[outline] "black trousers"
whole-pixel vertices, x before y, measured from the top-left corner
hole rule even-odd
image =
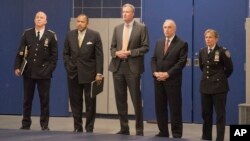
[[[40,103],[40,112],[41,110],[40,119],[40,126],[43,127],[48,127],[49,117],[49,96],[51,79],[34,79],[26,77],[23,78],[24,88],[24,96],[23,111],[23,115],[22,126],[25,127],[30,127],[31,123],[32,123],[31,119],[32,103],[34,97],[35,87],[37,86],[38,91],[39,95]]]
[[[140,74],[136,74],[130,71],[129,67],[128,62],[126,62],[122,61],[119,69],[117,72],[113,73],[114,87],[115,91],[116,107],[117,105],[118,114],[120,118],[120,121],[121,131],[129,131],[128,120],[128,113],[127,94],[127,89],[128,87],[131,96],[132,102],[134,107],[136,124],[136,133],[138,134],[143,133],[143,119],[142,104],[142,100],[140,86]]]
[[[79,84],[78,79],[78,77],[76,77],[72,79],[68,78],[68,82],[69,94],[70,104],[74,120],[74,129],[82,130],[82,123],[83,105],[83,92],[84,92],[86,111],[86,122],[85,127],[86,131],[93,131],[94,127],[95,118],[96,114],[96,98],[91,98],[90,95],[90,88],[91,84],[89,83],[83,84]]]
[[[226,114],[226,101],[227,93],[222,93],[220,94],[201,94],[201,100],[202,112],[203,124],[202,135],[202,139],[207,140],[212,140],[212,134],[213,116],[213,107],[215,110],[216,116],[216,120],[217,136],[216,141],[223,141],[224,139],[225,130]]]
[[[169,120],[168,117],[168,113],[170,113],[171,124],[171,128],[172,134],[174,138],[181,138],[182,136],[183,129],[182,112],[182,102],[181,89],[181,85],[168,85],[167,86],[165,82],[160,82],[155,80],[155,107],[158,127],[160,131],[160,133],[169,136],[168,124]]]

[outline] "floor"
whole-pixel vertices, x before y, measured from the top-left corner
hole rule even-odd
[[[95,127],[93,136],[95,136],[95,134],[107,135],[112,136],[119,130],[119,123],[118,119],[109,119],[97,118],[95,123]],[[73,129],[73,118],[71,117],[51,117],[49,126],[51,130],[50,129],[50,134],[57,131],[62,132],[72,133]],[[20,131],[19,129],[21,125],[22,116],[6,115],[0,115],[0,129],[6,129],[9,131],[14,131],[12,132]],[[202,125],[200,124],[189,124],[185,123],[184,125],[183,134],[183,139],[186,140],[195,141],[199,141],[201,137],[201,133]],[[141,140],[146,139],[144,140],[148,140],[158,133],[158,129],[156,124],[152,123],[144,122],[144,138],[140,139]],[[39,117],[32,117],[32,122],[31,131],[39,131],[40,133]],[[130,127],[130,131],[131,137],[135,137],[135,132],[134,128],[135,124],[134,120],[130,120],[129,123]],[[226,128],[225,141],[229,141],[229,127],[227,126]],[[215,133],[216,129],[214,125],[213,130],[213,139],[215,139]],[[4,131],[0,131],[0,138],[2,133],[3,136]]]

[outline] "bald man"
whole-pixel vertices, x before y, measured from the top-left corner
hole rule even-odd
[[[35,88],[37,86],[40,100],[41,111],[40,118],[40,125],[42,130],[49,130],[48,124],[49,122],[49,96],[52,74],[55,69],[58,58],[58,54],[57,41],[55,32],[46,29],[45,26],[47,23],[47,17],[45,13],[41,11],[36,13],[34,21],[35,27],[25,30],[21,38],[21,42],[17,53],[15,61],[14,70],[16,76],[23,76],[24,92],[23,112],[23,116],[22,125],[20,129],[24,129],[29,130],[32,122],[31,117],[32,103],[34,95]],[[21,66],[24,56],[28,62],[22,74],[21,72]]]
[[[154,54],[153,55],[151,65],[154,79],[155,89],[155,104],[157,121],[158,127],[160,131],[156,136],[161,137],[169,137],[168,124],[168,108],[170,113],[172,134],[173,138],[181,138],[182,136],[183,125],[182,124],[182,100],[181,95],[182,75],[182,71],[186,63],[188,50],[188,46],[187,42],[182,41],[176,34],[176,25],[174,21],[168,18],[163,24],[163,32],[165,36],[161,39],[157,41]]]

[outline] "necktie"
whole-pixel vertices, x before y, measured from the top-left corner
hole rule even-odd
[[[38,39],[36,40],[40,40],[40,31],[38,31],[37,34],[36,38]]]
[[[209,53],[207,54],[209,54],[214,50],[210,49],[209,49]]]
[[[168,49],[170,40],[168,39],[166,39],[164,49],[164,53],[165,55]]]
[[[124,27],[123,34],[123,39],[122,50],[127,50],[129,39],[129,26],[127,23]]]
[[[80,49],[82,44],[83,38],[83,33],[81,32],[79,32],[78,37],[78,43]]]

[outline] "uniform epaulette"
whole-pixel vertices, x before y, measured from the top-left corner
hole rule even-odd
[[[32,29],[34,28],[29,28],[27,29],[24,30],[27,31]]]
[[[51,30],[47,30],[50,32],[53,34],[54,34],[55,39],[57,42],[57,37],[55,32]]]
[[[34,28],[27,28],[29,29],[25,29],[22,35],[23,37],[25,33],[26,32],[33,29]]]
[[[55,34],[55,32],[51,30],[47,30],[50,32]]]

